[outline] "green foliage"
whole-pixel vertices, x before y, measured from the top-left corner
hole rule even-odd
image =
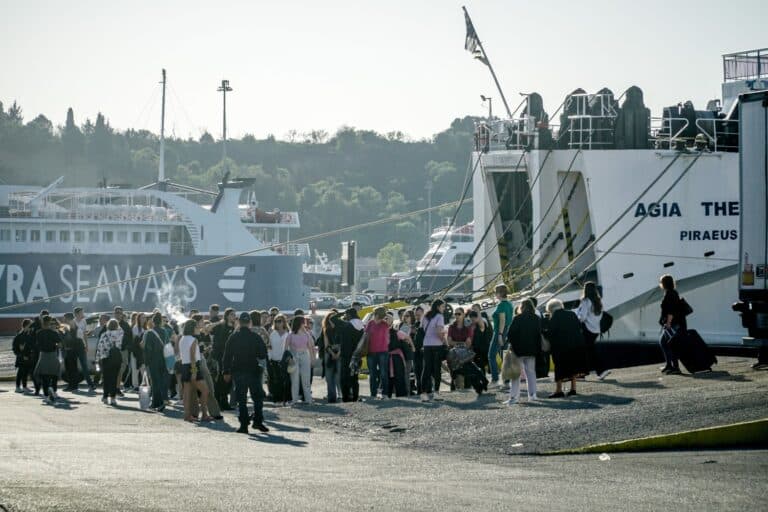
[[[425,184],[432,181],[432,205],[456,200],[460,197],[472,143],[473,117],[454,120],[449,129],[434,136],[432,140],[414,141],[398,130],[382,134],[343,126],[333,136],[320,129],[302,133],[293,130],[288,136],[293,142],[278,140],[272,135],[258,140],[252,135],[227,141],[227,162],[221,162],[222,145],[206,131],[197,139],[167,138],[165,148],[166,177],[174,181],[214,190],[227,169],[232,177],[256,177],[255,190],[261,209],[298,210],[302,228],[291,233],[292,239],[393,216],[428,207]],[[68,109],[65,126],[56,128],[41,114],[25,124],[21,106],[12,101],[11,106],[0,104],[0,174],[5,183],[44,185],[61,175],[65,176],[65,186],[95,186],[103,179],[112,184],[146,185],[157,179],[159,142],[157,135],[145,130],[114,131],[103,113],[98,113],[94,122],[87,118],[78,127],[76,113]],[[356,239],[360,256],[375,256],[390,240],[397,240],[407,255],[418,257],[425,251],[428,241],[428,229],[425,215],[344,234],[344,239]],[[334,257],[340,253],[340,237],[327,237],[312,243],[313,247]],[[463,207],[458,222],[467,222],[471,216],[471,206]],[[453,215],[452,207],[433,214],[433,220]]]
[[[389,242],[377,252],[377,261],[380,272],[384,275],[390,275],[395,272],[400,272],[406,270],[407,255],[404,250],[403,244],[399,243]]]

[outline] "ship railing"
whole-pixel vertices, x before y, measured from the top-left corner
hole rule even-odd
[[[737,151],[739,146],[738,141],[738,120],[700,118],[695,121],[695,125],[698,129],[698,133],[704,134],[715,152],[720,151]]]
[[[650,141],[654,143],[660,144],[664,147],[670,148],[674,148],[678,141],[688,142],[692,142],[693,139],[689,137],[682,137],[681,135],[688,127],[690,123],[687,118],[668,117],[651,117],[651,136]],[[680,128],[673,133],[672,129],[676,122],[680,122]]]
[[[522,150],[528,148],[536,135],[535,126],[535,117],[524,115],[517,119],[508,119],[504,120],[496,119],[489,122],[483,122],[476,125],[475,138],[476,151]]]
[[[280,253],[292,256],[299,256],[307,258],[311,256],[310,248],[308,243],[287,243],[285,249]]]
[[[569,141],[568,146],[572,149],[599,149],[605,147],[611,147],[613,144],[613,136],[614,129],[612,125],[598,128],[597,126],[605,126],[596,122],[614,118],[610,116],[579,115],[568,116],[569,126]],[[608,135],[604,137],[599,136],[604,133]]]

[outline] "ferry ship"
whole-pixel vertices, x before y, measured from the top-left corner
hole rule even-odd
[[[572,305],[579,299],[583,282],[591,279],[599,285],[606,309],[615,317],[608,339],[619,341],[657,341],[659,332],[660,274],[673,274],[681,294],[695,310],[688,322],[710,345],[740,345],[746,330],[729,310],[738,297],[737,264],[748,255],[739,254],[739,141],[738,94],[768,88],[768,49],[723,55],[722,100],[712,100],[700,111],[689,101],[664,108],[661,117],[652,117],[639,87],[632,87],[617,96],[608,88],[592,93],[579,89],[568,95],[552,115],[547,115],[541,96],[531,93],[511,119],[490,119],[477,125],[473,181],[473,210],[476,226],[493,225],[488,237],[476,240],[482,256],[473,266],[473,292],[482,295],[490,294],[495,284],[505,281],[519,297],[535,296],[541,305],[554,295]]]
[[[303,284],[302,265],[310,255],[309,245],[290,242],[290,232],[300,227],[299,212],[259,209],[253,179],[229,179],[227,172],[215,192],[172,182],[164,177],[164,117],[161,118],[158,182],[137,189],[124,186],[66,187],[63,176],[47,186],[0,185],[0,333],[17,330],[20,318],[36,316],[43,308],[58,316],[80,305],[88,312],[109,311],[118,304],[128,311],[142,311],[196,308],[205,311],[213,303],[239,310],[275,306],[285,311],[308,307],[310,290]],[[167,74],[163,69],[163,115]],[[229,90],[227,80],[219,90]]]
[[[298,212],[264,212],[246,203],[241,206],[240,199],[253,180],[235,179],[221,182],[210,206],[192,200],[210,196],[205,192],[169,182],[160,182],[149,188],[62,188],[63,177],[46,187],[0,185],[0,330],[7,332],[18,327],[18,319],[36,315],[43,308],[58,316],[80,305],[87,311],[108,311],[118,304],[130,311],[149,311],[170,306],[206,310],[211,303],[238,309],[277,307],[285,310],[307,306],[308,293],[302,283],[302,257],[300,248],[291,244],[275,245],[291,230],[299,227]]]

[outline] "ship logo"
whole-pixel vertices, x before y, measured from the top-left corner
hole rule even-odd
[[[243,302],[244,298],[245,279],[243,279],[246,270],[244,266],[237,266],[226,269],[223,274],[224,278],[218,281],[218,286],[225,298],[230,302],[239,303]]]

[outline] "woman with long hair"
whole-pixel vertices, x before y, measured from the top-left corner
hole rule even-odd
[[[410,309],[404,312],[398,330],[402,332],[412,340],[410,345],[406,347],[405,355],[406,361],[406,385],[408,397],[412,394],[411,384],[411,375],[413,372],[416,349],[413,340],[417,330],[416,327],[416,321],[414,311]]]
[[[286,339],[286,349],[291,353],[296,365],[296,369],[291,375],[292,402],[298,403],[299,399],[299,386],[301,383],[305,404],[312,405],[311,382],[311,365],[314,358],[314,346],[313,339],[306,328],[306,322],[304,317],[298,315],[293,318],[291,325],[291,330]]]
[[[31,332],[32,319],[23,319],[21,328],[14,338],[12,344],[12,349],[15,356],[15,367],[17,368],[16,381],[16,392],[31,392],[27,386],[28,378],[32,372],[35,363],[32,358],[34,351],[33,345],[34,343],[34,338]]]
[[[213,420],[208,411],[207,402],[209,391],[204,379],[200,366],[201,354],[198,341],[195,336],[199,333],[198,324],[193,318],[185,322],[183,326],[183,334],[179,342],[179,348],[181,359],[181,378],[183,386],[184,420],[190,422],[197,421],[197,417],[192,415],[193,407],[193,402],[198,400],[197,392],[200,391],[199,404],[202,414],[201,421],[209,421]]]
[[[605,368],[596,349],[596,341],[599,336],[601,331],[600,324],[603,313],[603,304],[595,283],[591,281],[587,281],[584,285],[580,303],[575,312],[581,324],[586,346],[587,366],[590,371],[594,371],[599,380],[603,380],[611,371]]]
[[[340,386],[340,350],[341,346],[339,338],[340,334],[336,330],[329,319],[338,312],[333,310],[323,318],[322,323],[323,357],[325,372],[325,378],[327,386],[327,397],[328,403],[336,403]]]
[[[535,311],[534,303],[529,299],[522,301],[519,314],[512,319],[508,334],[508,338],[510,345],[510,350],[518,357],[525,372],[528,391],[528,402],[537,400],[536,371],[536,359],[541,350],[541,322]],[[514,405],[519,401],[521,376],[510,381],[509,388],[509,398],[506,402],[507,405]]]
[[[124,333],[116,319],[111,319],[107,324],[106,328],[101,334],[97,343],[96,358],[100,365],[102,371],[103,391],[102,401],[104,404],[117,405],[116,399],[117,393],[117,377],[122,364],[122,356],[121,349]]]
[[[661,276],[659,286],[664,292],[664,296],[661,303],[661,314],[659,322],[662,327],[662,331],[659,342],[665,358],[665,366],[661,372],[665,374],[680,374],[679,364],[678,359],[670,346],[672,339],[680,333],[685,333],[687,329],[687,322],[685,316],[682,311],[682,306],[681,299],[676,289],[674,278],[668,274]]]
[[[445,303],[442,299],[437,299],[431,303],[430,311],[425,314],[421,322],[421,326],[424,330],[423,353],[423,368],[421,377],[422,401],[433,401],[435,392],[439,393],[439,384],[441,379],[442,363],[446,340],[444,317]]]
[[[131,385],[136,391],[141,383],[141,378],[140,371],[144,364],[143,350],[141,343],[146,327],[146,317],[144,313],[138,312],[131,313],[131,331],[133,342],[129,356],[128,364],[130,369],[131,381]]]
[[[290,381],[284,360],[285,346],[287,337],[289,333],[287,318],[281,314],[277,314],[274,318],[271,327],[268,342],[268,388],[271,396],[274,403],[286,405],[290,398]]]

